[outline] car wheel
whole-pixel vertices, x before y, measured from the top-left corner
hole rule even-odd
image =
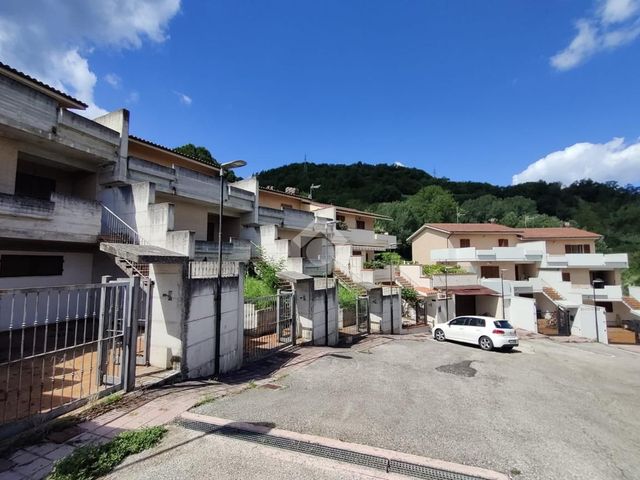
[[[437,341],[442,342],[446,340],[445,334],[444,334],[443,330],[439,329],[437,329],[434,334],[434,336]]]
[[[479,340],[479,344],[480,348],[484,350],[489,351],[493,349],[493,343],[491,339],[490,338],[486,336],[482,336]]]

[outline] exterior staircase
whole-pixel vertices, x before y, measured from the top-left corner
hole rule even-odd
[[[293,291],[293,288],[292,283],[286,280],[279,278],[278,281],[277,290],[280,291],[286,292]]]
[[[397,275],[394,282],[403,288],[411,289],[415,289],[414,288],[410,281],[405,278],[405,277],[401,275]]]
[[[627,296],[623,296],[622,299],[624,304],[628,306],[631,310],[640,311],[640,301],[636,299],[633,297]]]
[[[348,276],[339,269],[334,267],[333,274],[334,278],[344,287],[360,296],[364,296],[367,294],[366,289],[361,286],[357,284]]]
[[[145,278],[149,278],[149,264],[143,263],[138,263],[132,262],[121,257],[116,257],[115,262],[118,267],[130,277],[137,275]]]
[[[558,301],[565,300],[565,299],[558,291],[551,287],[546,286],[548,287],[543,287],[543,293],[551,300],[555,303]]]

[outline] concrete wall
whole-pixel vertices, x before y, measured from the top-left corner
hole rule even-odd
[[[475,297],[476,305],[476,314],[485,316],[484,315],[496,318],[502,318],[502,301],[500,297],[484,295],[479,295]]]
[[[190,294],[190,301],[187,307],[185,326],[185,342],[183,371],[191,378],[209,376],[214,373],[215,352],[215,293],[216,279],[199,279],[197,280],[187,280]],[[243,278],[242,274],[237,277],[223,278],[222,285],[222,308],[220,354],[220,371],[224,373],[241,367],[243,358],[244,311]]]
[[[595,325],[596,321],[594,313],[594,306],[582,305],[575,314],[570,334],[594,340],[596,339],[596,329]],[[606,320],[604,308],[600,307],[597,307],[597,316],[599,335],[599,342],[607,344],[608,342]]]
[[[195,232],[195,240],[207,241],[207,234],[208,212],[204,207],[177,199],[171,199],[174,206],[174,224],[173,228],[176,230],[186,230]],[[217,242],[217,235],[214,240]],[[217,230],[217,222],[216,224],[216,232]]]
[[[300,335],[305,342],[309,342],[315,345],[325,345],[326,338],[324,298],[325,290],[321,288],[316,289],[314,279],[305,279],[296,281],[294,289]],[[327,288],[328,320],[329,328],[328,333],[329,341],[329,345],[333,345],[337,344],[338,338],[338,307],[337,290],[335,287]]]
[[[523,297],[512,297],[509,301],[507,315],[509,321],[514,327],[537,333],[536,304],[534,299]]]
[[[427,229],[426,228],[423,232],[412,240],[412,260],[420,265],[431,264],[433,263],[431,259],[431,251],[437,249],[453,248],[448,240],[448,234]]]

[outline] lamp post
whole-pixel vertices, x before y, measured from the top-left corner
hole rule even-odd
[[[245,160],[235,160],[220,165],[219,176],[220,180],[219,185],[220,190],[218,216],[219,216],[218,229],[217,276],[215,302],[215,310],[216,314],[215,323],[215,341],[214,364],[214,376],[218,376],[220,372],[220,355],[221,333],[221,303],[222,297],[221,293],[222,283],[222,225],[224,194],[224,171],[241,167],[246,165]]]
[[[501,294],[502,312],[502,317],[505,321],[506,320],[505,309],[504,288],[504,273],[509,269],[500,269],[501,290]]]
[[[393,260],[391,260],[389,265],[390,269],[390,306],[391,304],[390,312],[391,334],[394,334],[394,304],[393,300],[394,296],[393,291],[393,283],[394,285],[393,276]],[[397,248],[397,244],[389,246],[394,249]]]
[[[594,316],[596,332],[596,339],[599,343],[599,334],[598,317],[597,313],[596,294],[596,289],[601,289],[604,285],[604,280],[596,278],[592,280],[593,295],[594,311]]]
[[[327,290],[328,286],[328,275],[329,253],[329,248],[328,229],[329,225],[334,225],[338,222],[336,220],[332,220],[325,223],[324,250],[325,250],[324,259],[325,266],[324,273],[324,301],[325,323],[325,345],[329,347],[329,336],[328,301],[328,294]]]
[[[445,284],[445,304],[446,322],[450,321],[449,320],[448,298],[448,262],[446,261],[444,262]]]

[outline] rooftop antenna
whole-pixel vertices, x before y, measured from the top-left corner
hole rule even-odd
[[[317,189],[321,187],[321,186],[319,183],[318,185],[312,184],[310,187],[310,192],[308,198],[311,200],[313,197],[313,190]]]

